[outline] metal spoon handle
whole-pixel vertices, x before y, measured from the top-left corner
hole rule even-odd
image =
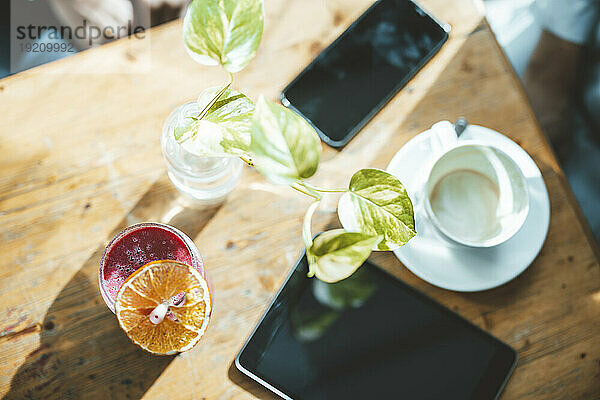
[[[457,137],[460,137],[461,135],[466,129],[468,125],[468,121],[463,117],[459,117],[455,123],[454,124],[454,129],[456,133]]]

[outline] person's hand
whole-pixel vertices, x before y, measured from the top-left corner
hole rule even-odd
[[[570,110],[574,92],[580,56],[582,46],[562,39],[547,31],[543,31],[537,46],[529,62],[523,81],[524,87],[529,98],[533,109],[543,130],[548,136],[554,147],[556,152],[563,161],[569,154],[573,139],[571,130],[572,118]]]
[[[118,32],[118,27],[127,27],[129,22],[133,22],[133,7],[130,0],[49,0],[49,3],[59,20],[65,25],[71,27],[74,31],[76,27],[82,26],[85,19],[87,27],[85,30],[88,36],[84,39],[73,37],[73,39],[80,48],[86,48],[90,46],[90,35],[93,31],[93,44],[100,44],[124,35],[124,31]],[[101,32],[100,37],[96,38],[96,32],[93,27],[99,28]],[[107,29],[104,35],[105,28]]]
[[[151,24],[153,26],[172,20],[181,16],[182,11],[190,0],[141,0],[151,11]]]
[[[166,5],[172,7],[182,8],[187,4],[189,0],[141,0],[145,3],[152,8],[157,8],[162,7]]]

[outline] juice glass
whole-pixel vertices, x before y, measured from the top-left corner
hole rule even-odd
[[[203,263],[199,252],[193,241],[185,234],[176,228],[162,223],[141,223],[130,226],[119,233],[112,239],[106,248],[101,259],[99,270],[99,285],[101,294],[106,304],[114,314],[115,310],[114,302],[118,291],[123,282],[135,271],[148,262],[160,260],[172,260],[184,263],[198,270],[203,277],[207,279]]]

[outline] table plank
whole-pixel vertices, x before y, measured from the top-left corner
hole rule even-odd
[[[122,40],[0,81],[0,107],[4,119],[0,133],[0,252],[3,256],[0,272],[0,392],[8,398],[111,398],[202,399],[273,397],[231,369],[232,360],[299,254],[302,216],[309,201],[291,190],[271,185],[247,167],[240,184],[222,206],[204,210],[185,209],[167,178],[159,147],[160,127],[171,110],[227,77],[219,69],[198,66],[189,59],[182,47],[180,21],[151,30],[151,71],[143,74],[80,75],[64,73],[74,64],[105,62],[126,63],[140,51],[135,42]],[[518,349],[520,362],[503,395],[504,399],[600,398],[600,315],[599,261],[562,173],[533,116],[520,85],[498,47],[475,2],[427,0],[422,5],[453,26],[450,39],[437,56],[365,128],[342,152],[324,147],[323,161],[313,182],[323,185],[344,185],[355,169],[369,166],[384,167],[405,142],[440,119],[455,120],[459,115],[507,134],[531,154],[542,171],[550,193],[552,218],[547,241],[539,257],[521,276],[500,288],[480,293],[455,293],[433,287],[410,273],[389,253],[377,253],[373,259],[390,271]],[[97,267],[103,246],[121,227],[144,220],[169,222],[193,236],[205,260],[215,288],[215,308],[209,331],[196,348],[176,357],[152,357],[128,343],[97,291]],[[236,86],[254,99],[261,93],[275,100],[281,88],[370,5],[368,0],[307,0],[291,2],[267,1],[265,31],[260,51],[245,71],[236,76]],[[315,217],[314,230],[337,226],[334,197],[326,199]]]

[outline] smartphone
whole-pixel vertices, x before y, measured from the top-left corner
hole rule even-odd
[[[364,13],[291,82],[282,92],[281,101],[283,105],[294,110],[311,123],[324,142],[334,147],[342,147],[411,79],[440,48],[448,37],[449,25],[440,23],[410,0],[378,0]]]

